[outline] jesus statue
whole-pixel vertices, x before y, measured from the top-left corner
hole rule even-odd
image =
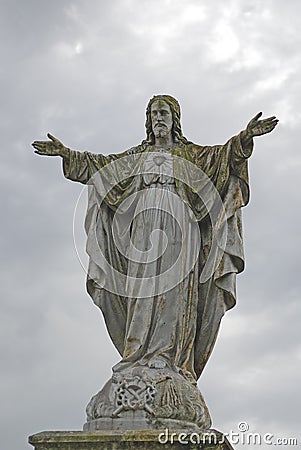
[[[248,158],[252,155],[254,138],[271,132],[279,122],[274,116],[263,120],[259,112],[239,134],[232,137],[223,145],[201,146],[186,139],[182,134],[179,101],[168,95],[156,95],[149,101],[146,111],[146,139],[136,146],[119,154],[107,154],[73,151],[49,133],[47,141],[36,141],[32,144],[37,154],[45,156],[61,156],[64,175],[67,179],[88,185],[89,197],[85,224],[89,262],[87,278],[87,291],[103,314],[109,334],[120,355],[120,360],[113,368],[113,375],[101,391],[92,398],[87,408],[86,430],[105,429],[147,429],[167,427],[193,430],[210,428],[211,422],[208,410],[197,384],[214,346],[222,317],[236,302],[236,275],[244,270],[244,257],[241,208],[249,202]]]

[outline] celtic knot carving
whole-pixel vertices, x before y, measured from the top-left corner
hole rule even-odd
[[[131,378],[124,378],[116,380],[117,384],[116,391],[116,398],[115,402],[116,406],[117,406],[112,415],[116,417],[121,411],[126,410],[136,410],[141,409],[146,411],[151,414],[154,414],[153,410],[151,406],[153,400],[155,395],[156,391],[155,385],[151,382],[143,379],[137,376]]]

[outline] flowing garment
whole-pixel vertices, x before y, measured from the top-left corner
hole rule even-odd
[[[90,258],[87,281],[87,291],[103,313],[110,337],[123,359],[112,369],[116,372],[135,366],[151,365],[158,361],[194,380],[198,379],[209,357],[215,342],[221,319],[225,311],[233,307],[236,301],[236,274],[243,270],[244,264],[241,212],[240,208],[248,203],[249,196],[247,160],[252,151],[252,144],[247,148],[242,147],[240,136],[234,136],[223,146],[203,147],[190,143],[178,143],[163,153],[163,163],[152,146],[145,144],[133,148],[121,154],[107,156],[83,152],[69,151],[63,162],[64,175],[69,179],[89,185],[89,200],[85,224],[87,235],[87,251]],[[210,213],[217,206],[214,200],[205,204],[197,193],[207,189],[207,185],[178,161],[185,160],[204,173],[219,194],[225,214],[227,236],[223,251],[217,265],[211,264],[209,258],[214,239]],[[200,281],[205,266],[211,275]]]

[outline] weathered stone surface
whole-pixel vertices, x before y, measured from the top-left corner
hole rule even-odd
[[[169,449],[178,450],[184,448],[188,450],[198,450],[202,449],[211,450],[233,450],[233,448],[224,436],[219,432],[215,430],[209,430],[199,434],[196,433],[188,434],[180,430],[173,432],[165,430],[152,431],[146,430],[141,431],[128,431],[124,432],[112,431],[91,432],[79,431],[62,431],[42,432],[29,437],[29,443],[33,445],[36,450],[150,450]]]
[[[154,429],[175,426],[192,431],[211,428],[211,419],[203,398],[197,387],[197,381],[202,373],[214,346],[222,317],[236,302],[236,275],[244,270],[244,261],[241,210],[249,201],[248,159],[253,152],[253,138],[271,132],[279,122],[274,116],[260,121],[261,113],[257,114],[239,134],[229,139],[224,145],[202,146],[195,144],[184,137],[181,129],[180,106],[176,99],[168,95],[159,95],[150,99],[146,112],[146,138],[137,146],[117,155],[105,155],[71,150],[49,133],[49,141],[36,141],[32,144],[37,154],[47,156],[60,156],[63,160],[63,170],[66,178],[89,186],[89,198],[85,224],[89,262],[87,281],[87,291],[103,314],[109,334],[122,359],[113,369],[113,376],[101,391],[92,398],[88,405],[86,430],[105,429],[121,430]]]
[[[196,383],[186,378],[167,367],[160,369],[145,367],[132,369],[123,374],[115,374],[98,394],[93,397],[87,407],[87,422],[83,429],[88,431],[101,430],[123,430],[160,429],[164,428],[175,429],[186,429],[190,431],[198,431],[202,429],[209,429],[211,425],[211,419],[205,403]]]

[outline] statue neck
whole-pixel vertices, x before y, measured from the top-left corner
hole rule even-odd
[[[173,137],[170,133],[169,135],[160,137],[155,137],[155,146],[158,147],[169,147],[173,145],[174,143]]]

